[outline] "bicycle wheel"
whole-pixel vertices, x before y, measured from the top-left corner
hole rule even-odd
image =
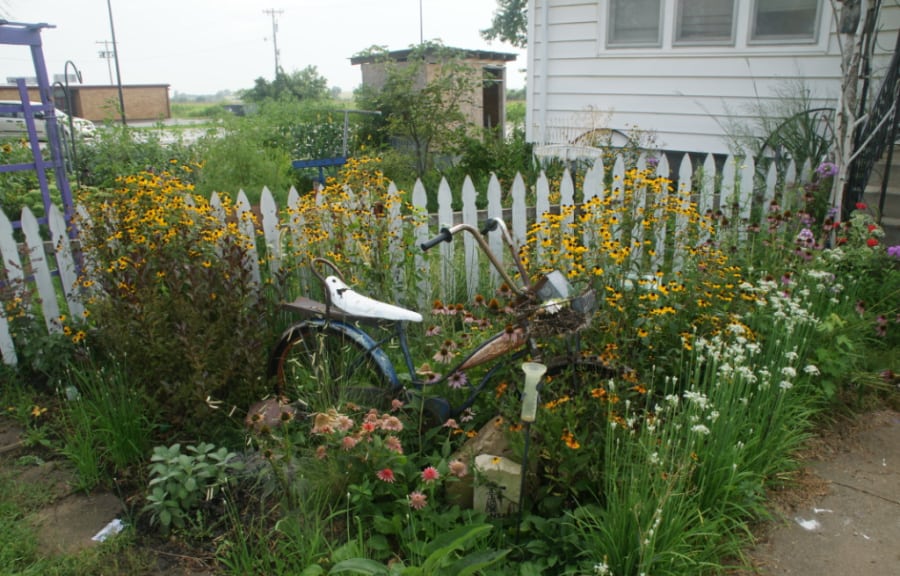
[[[388,409],[392,400],[402,392],[402,388],[397,384],[388,360],[367,336],[346,325],[335,322],[308,322],[293,325],[284,333],[277,344],[270,360],[269,371],[274,378],[278,394],[303,403],[309,412],[322,412],[332,408],[347,410],[367,408]]]

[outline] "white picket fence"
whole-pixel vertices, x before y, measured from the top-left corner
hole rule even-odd
[[[84,309],[76,289],[77,281],[75,259],[61,212],[54,207],[49,214],[49,238],[42,237],[37,220],[28,208],[23,210],[21,219],[25,242],[18,245],[9,218],[0,210],[0,254],[2,258],[0,281],[26,286],[41,305],[31,307],[31,314],[41,314],[47,331],[53,334],[62,330],[58,318],[64,314],[79,318]],[[462,211],[454,212],[451,206],[452,192],[447,182],[442,180],[437,193],[438,212],[414,231],[417,247],[400,247],[394,258],[407,258],[411,252],[417,260],[417,268],[424,268],[424,257],[417,246],[437,233],[440,226],[463,222],[478,227],[486,217],[504,217],[517,244],[524,243],[529,226],[551,211],[551,187],[548,179],[542,174],[534,188],[535,206],[526,206],[526,184],[520,176],[516,177],[509,192],[511,203],[505,210],[501,203],[502,191],[497,177],[492,177],[486,191],[487,209],[479,212],[476,207],[477,190],[467,177],[462,189]],[[724,207],[736,207],[742,220],[748,221],[756,201],[767,207],[773,200],[785,205],[776,195],[790,188],[782,185],[795,181],[799,172],[801,181],[811,172],[808,162],[798,171],[792,163],[779,183],[774,165],[769,168],[761,193],[754,193],[755,168],[752,161],[729,157],[720,174],[710,154],[700,166],[693,166],[686,154],[678,166],[672,186],[675,193],[688,191],[702,213]],[[473,239],[467,235],[462,246],[464,269],[458,270],[455,242],[440,244],[441,262],[445,264],[438,280],[425,280],[416,289],[419,305],[425,307],[432,295],[454,294],[460,281],[471,296],[481,284],[482,257]],[[259,206],[260,226],[268,252],[267,265],[276,271],[283,259],[286,235],[295,234],[302,224],[285,219],[270,191],[264,188]],[[582,200],[618,193],[605,188],[602,157],[583,177]],[[5,364],[14,365],[17,360],[6,303],[0,306],[0,353]],[[566,171],[557,190],[559,206],[573,205],[576,197],[574,180]],[[252,208],[242,190],[235,204],[238,220],[245,228],[241,233],[254,237],[252,220],[240,217]],[[426,207],[426,192],[422,182],[416,182],[410,198],[417,207]],[[613,164],[612,172],[621,180],[626,170],[623,157],[606,159]],[[654,170],[659,176],[670,176],[668,158],[661,154]],[[492,249],[501,259],[505,256],[499,234],[492,234],[488,240]],[[259,258],[248,258],[247,263],[257,281],[262,277]],[[288,206],[296,205],[301,195],[293,187],[288,194]],[[656,257],[664,257],[665,238],[657,238]],[[640,159],[637,168],[647,168],[646,160]],[[495,272],[489,280],[495,285],[499,283]],[[764,225],[766,212],[763,208],[760,224]]]

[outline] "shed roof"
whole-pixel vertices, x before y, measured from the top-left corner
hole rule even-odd
[[[447,49],[467,60],[484,60],[500,62],[507,62],[516,60],[517,55],[513,53],[466,49],[449,47]],[[397,50],[388,52],[387,55],[392,61],[401,62],[407,61],[413,49],[409,49]],[[367,63],[373,63],[377,61],[380,55],[365,55],[351,57],[351,64],[355,65]]]

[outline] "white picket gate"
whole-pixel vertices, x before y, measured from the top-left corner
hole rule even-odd
[[[53,333],[62,330],[58,318],[65,313],[77,318],[84,311],[76,286],[75,259],[61,213],[54,206],[49,215],[50,238],[42,238],[37,221],[29,209],[22,210],[21,220],[25,241],[17,244],[10,219],[0,211],[0,282],[25,285],[41,304],[32,308],[32,314],[42,314],[47,331]],[[446,181],[442,181],[437,194],[439,210],[413,232],[417,245],[436,234],[440,226],[463,222],[478,227],[486,217],[504,217],[516,243],[523,243],[529,226],[551,211],[551,193],[558,192],[558,206],[572,205],[576,196],[573,178],[566,171],[557,190],[553,191],[546,176],[541,175],[534,187],[535,207],[526,206],[527,188],[520,175],[515,178],[510,191],[510,205],[505,210],[501,203],[502,189],[496,177],[491,178],[486,192],[487,208],[482,211],[476,210],[477,191],[468,177],[462,187],[462,212],[453,212],[451,206],[452,191]],[[808,163],[798,170],[793,164],[786,169],[784,181],[779,183],[774,166],[770,167],[761,193],[753,189],[755,172],[752,160],[727,159],[720,175],[712,156],[707,156],[701,167],[694,167],[685,154],[675,174],[672,191],[688,191],[702,213],[724,207],[734,207],[742,219],[749,218],[755,201],[767,206],[774,200],[783,205],[782,199],[776,197],[797,175],[804,181],[811,171]],[[440,247],[444,267],[437,285],[424,278],[417,288],[419,305],[425,307],[432,293],[453,294],[458,283],[464,282],[470,296],[482,284],[480,254],[471,237],[466,236],[462,246],[464,270],[454,269],[456,243],[442,243]],[[299,224],[286,219],[267,187],[262,193],[259,209],[262,233],[267,249],[266,265],[277,271],[282,261],[285,235],[296,234]],[[621,187],[615,184],[608,191],[604,185],[604,171],[602,158],[584,175],[581,198],[585,201],[596,196],[621,195]],[[15,364],[17,360],[7,312],[6,301],[0,308],[0,353],[5,364]],[[234,203],[243,234],[253,237],[252,222],[240,216],[252,209],[246,195],[242,190]],[[391,246],[402,258],[414,254],[418,268],[423,268],[423,255],[417,247]],[[426,192],[421,182],[416,182],[411,195],[412,204],[421,207],[426,206]],[[613,165],[614,182],[621,182],[626,169],[623,157],[607,158]],[[656,175],[669,176],[670,168],[667,157],[661,155],[655,169]],[[262,275],[259,257],[249,257],[247,263],[257,281]],[[494,234],[488,239],[492,248],[501,258],[505,256],[499,235]],[[655,258],[664,258],[665,237],[655,238]],[[301,196],[293,188],[288,195],[288,206],[295,205]],[[644,168],[649,164],[641,158],[637,168]],[[221,205],[215,194],[211,200],[213,206]],[[498,284],[497,274],[492,273],[492,285]],[[677,263],[679,254],[669,256]],[[760,213],[763,220],[767,212],[764,208]]]

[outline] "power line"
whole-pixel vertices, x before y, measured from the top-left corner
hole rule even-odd
[[[279,52],[277,44],[277,33],[278,29],[277,20],[277,16],[283,14],[284,10],[267,9],[262,12],[269,15],[270,15],[272,20],[272,37],[274,50],[275,70],[275,78],[277,79],[281,69],[279,62]]]

